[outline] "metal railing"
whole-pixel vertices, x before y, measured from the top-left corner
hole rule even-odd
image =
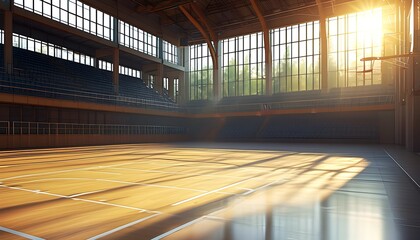
[[[250,111],[280,110],[287,109],[295,109],[314,108],[329,107],[329,108],[346,106],[353,107],[366,106],[373,105],[390,104],[394,103],[395,99],[394,95],[386,94],[370,96],[362,96],[334,98],[313,99],[307,100],[296,100],[274,101],[269,101],[261,103],[232,103],[215,105],[205,106],[192,106],[188,107],[188,113],[212,113],[227,112]]]
[[[0,121],[0,134],[5,134],[9,135],[10,133],[10,122],[6,121]]]
[[[171,111],[180,111],[179,106],[173,103],[148,99],[130,97],[115,95],[111,95],[100,93],[70,89],[66,89],[55,86],[44,86],[37,83],[20,75],[13,75],[5,74],[1,68],[0,71],[0,75],[3,75],[0,79],[0,88],[1,92],[7,92],[18,93],[53,98],[59,98],[69,100],[96,101],[94,102],[109,104],[115,104],[134,105],[138,107],[150,109],[163,109]]]
[[[185,127],[173,126],[142,125],[129,125],[107,124],[90,124],[68,123],[59,123],[37,122],[29,122],[15,121],[10,124],[9,122],[0,122],[1,123],[8,123],[7,130],[1,132],[2,134],[25,135],[52,135],[59,134],[63,135],[76,134],[89,134],[112,135],[167,135],[186,134],[187,130]]]

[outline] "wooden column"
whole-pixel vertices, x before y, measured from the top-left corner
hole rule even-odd
[[[4,11],[4,66],[6,73],[11,74],[13,73],[13,42],[12,44],[13,38],[13,15],[11,11]]]
[[[156,66],[156,77],[154,87],[154,89],[160,93],[162,96],[163,92],[163,80],[164,74],[163,67],[163,63],[157,63]]]
[[[265,94],[268,95],[272,95],[273,91],[272,86],[272,62],[271,49],[270,36],[269,29],[266,23],[265,19],[263,15],[260,7],[258,4],[257,0],[250,0],[252,6],[259,20],[262,27],[263,33],[264,42],[265,58],[265,63],[266,69],[265,67],[266,85]]]
[[[182,5],[178,7],[185,16],[197,29],[201,34],[205,40],[207,44],[212,58],[213,66],[213,97],[216,102],[220,99],[220,90],[221,92],[220,85],[219,70],[218,47],[218,41],[217,36],[212,29],[209,24],[204,15],[197,5],[193,4],[189,5],[195,12],[204,24],[204,26],[201,25],[200,22],[195,19],[187,9],[187,8]],[[207,29],[210,33],[205,30],[205,26]]]
[[[406,148],[411,151],[420,152],[420,56],[414,56],[410,58],[410,64],[408,72],[408,76],[406,80],[406,94],[407,98],[406,103]],[[420,19],[419,14],[419,1],[415,0],[414,3],[414,45],[413,52],[420,52],[420,27],[419,23]]]
[[[115,95],[119,93],[119,50],[118,48],[114,48],[113,53],[113,81]]]
[[[188,102],[189,98],[189,91],[188,84],[186,84],[186,81],[185,72],[180,72],[179,77],[179,92],[178,99],[177,99],[179,104],[184,104]]]
[[[172,73],[168,76],[168,89],[169,97],[174,100],[175,100],[174,83],[174,79],[176,78],[176,74]]]
[[[325,93],[329,91],[328,80],[328,40],[326,22],[326,17],[324,12],[324,8],[322,4],[322,0],[316,0],[316,1],[318,8],[320,26],[320,30],[321,52],[321,56],[320,54],[321,60],[321,91]]]

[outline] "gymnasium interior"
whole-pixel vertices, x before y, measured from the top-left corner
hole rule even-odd
[[[283,240],[410,240],[420,237],[420,0],[2,0],[0,4],[0,239],[89,239],[93,239]]]

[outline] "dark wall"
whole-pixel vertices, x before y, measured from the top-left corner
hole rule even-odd
[[[190,130],[196,140],[246,141],[297,141],[301,140],[308,141],[319,141],[317,140],[336,142],[336,141],[347,142],[394,143],[394,111],[374,111],[372,112],[354,112],[332,113],[301,114],[262,116],[231,117],[215,119],[196,119],[192,120]]]
[[[224,117],[204,118],[181,118],[111,112],[79,110],[75,109],[55,108],[21,105],[15,105],[1,104],[0,109],[0,121],[22,121],[45,122],[72,123],[99,124],[155,125],[177,126],[188,127],[188,138],[200,141],[294,141],[302,140],[309,141],[330,141],[382,143],[394,143],[395,139],[394,132],[394,111],[389,110],[377,111],[347,112],[279,115],[263,116]]]
[[[94,111],[75,109],[59,108],[45,107],[26,105],[0,104],[0,121],[13,121],[42,122],[65,123],[97,124],[111,124],[134,125],[154,125],[187,126],[187,121],[183,118],[136,114],[122,113],[114,112]]]

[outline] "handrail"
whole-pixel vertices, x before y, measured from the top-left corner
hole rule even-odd
[[[28,86],[29,88],[10,85],[6,85],[1,84],[0,87],[6,87],[18,89],[28,90],[49,93],[74,96],[79,98],[80,96],[89,98],[107,100],[112,100],[120,102],[124,102],[140,104],[151,106],[164,107],[172,109],[177,109],[180,107],[172,102],[166,102],[156,101],[148,99],[136,98],[137,97],[119,96],[106,94],[87,91],[83,91],[74,89],[68,89],[62,88],[55,86],[47,86],[35,83],[31,78],[26,76],[24,77],[22,82],[20,76],[10,75],[5,73],[4,68],[0,68],[0,73],[6,75],[8,79],[18,80],[13,82],[16,83]],[[12,82],[9,80],[4,80],[0,79],[0,82],[9,83],[9,84]],[[31,86],[43,88],[44,90],[30,88]],[[30,83],[24,82],[26,81],[33,81]],[[54,91],[49,91],[45,89],[54,90]],[[65,93],[70,92],[74,94]],[[48,74],[46,77],[50,77]],[[56,91],[60,91],[62,92],[54,92]]]
[[[171,105],[168,103],[159,102],[151,100],[145,99],[141,99],[129,97],[121,96],[115,96],[97,93],[68,90],[56,88],[58,90],[67,91],[75,93],[79,92],[80,93],[87,93],[87,95],[76,94],[60,92],[56,92],[45,90],[35,89],[31,88],[14,86],[6,85],[0,83],[0,87],[2,87],[22,90],[31,91],[42,93],[55,94],[66,96],[88,98],[99,100],[109,100],[117,102],[128,103],[132,103],[141,105],[146,106],[165,107],[171,109],[179,109],[179,106],[175,105]],[[21,84],[30,85],[30,84],[21,83]],[[0,82],[6,82],[1,80],[0,80]]]
[[[9,135],[10,133],[10,122],[8,121],[0,121],[0,134],[4,134]]]
[[[71,123],[62,123],[40,122],[12,121],[12,135],[26,135],[30,134],[37,135],[56,135],[61,134],[65,135],[74,134],[98,134],[103,135],[107,134],[120,135],[127,135],[140,134],[153,135],[184,134],[188,131],[186,127],[157,125],[132,125],[110,124],[93,124]]]
[[[219,104],[208,107],[210,108],[205,108],[206,111],[210,110],[221,111],[231,110],[236,111],[243,109],[266,110],[284,109],[288,109],[291,107],[286,107],[291,105],[295,108],[309,107],[312,108],[323,107],[342,106],[343,104],[348,105],[349,102],[354,101],[363,101],[365,106],[367,102],[368,103],[392,103],[394,100],[394,96],[390,94],[382,94],[378,95],[365,96],[343,97],[337,97],[331,98],[329,97],[313,99],[297,100],[273,101],[267,101],[256,103],[239,103],[225,104],[227,105]],[[203,109],[203,106],[191,106],[187,108],[192,111]],[[357,104],[357,105],[353,103],[352,106],[359,106],[363,104]],[[387,101],[383,101],[382,99],[387,99]]]

